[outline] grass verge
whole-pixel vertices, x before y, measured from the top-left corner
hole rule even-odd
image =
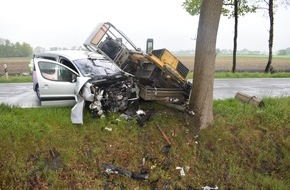
[[[272,74],[270,73],[252,72],[238,72],[234,73],[230,72],[216,72],[215,74],[215,78],[290,78],[290,72],[277,72]],[[188,79],[192,79],[193,77],[193,72],[190,72],[187,77]]]
[[[215,78],[290,78],[290,72],[277,72],[272,74],[268,73],[250,72],[238,72],[234,73],[228,72],[216,72],[215,74]],[[5,76],[2,76],[0,79],[0,83],[17,83],[28,82],[32,82],[32,77],[30,76],[9,76],[8,80]],[[190,72],[187,77],[188,79],[192,79],[193,78],[193,74],[194,73]]]
[[[216,185],[221,189],[288,189],[290,185],[290,114],[290,97],[276,99],[264,99],[265,107],[259,109],[249,105],[245,105],[234,99],[214,101],[215,125],[196,134],[192,128],[192,117],[182,112],[152,103],[141,103],[142,110],[150,110],[154,113],[149,121],[142,127],[138,126],[136,120],[126,121],[113,112],[103,119],[93,119],[87,110],[84,114],[84,126],[70,124],[70,107],[60,108],[11,108],[0,104],[0,136],[1,140],[0,149],[0,189],[103,189],[107,187],[114,189],[124,188],[129,189],[177,189],[200,188],[207,185]],[[101,163],[108,163],[127,170],[140,173],[145,172],[149,173],[149,178],[145,180],[137,180],[124,175],[106,173]],[[157,127],[161,128],[171,141],[170,149]],[[183,167],[185,174],[183,177],[177,167]]]
[[[32,82],[32,76],[9,76],[7,79],[6,76],[2,76],[1,78],[0,76],[0,83],[21,83]]]

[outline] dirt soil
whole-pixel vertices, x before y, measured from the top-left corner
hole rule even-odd
[[[31,73],[30,69],[28,65],[30,60],[29,58],[18,59],[14,59],[12,57],[10,61],[10,59],[0,60],[0,74],[3,75],[5,74],[4,70],[4,66],[2,65],[6,64],[8,69],[8,74],[11,75],[18,75],[26,73]]]

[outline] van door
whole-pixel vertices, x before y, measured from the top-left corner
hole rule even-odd
[[[36,71],[39,88],[40,99],[41,101],[64,100],[71,100],[75,99],[75,94],[74,90],[76,85],[76,79],[78,75],[76,72],[66,66],[63,65],[57,62],[45,59],[35,59],[35,61]]]

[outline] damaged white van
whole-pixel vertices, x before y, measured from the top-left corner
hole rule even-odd
[[[33,88],[41,102],[58,101],[63,102],[67,101],[72,101],[76,104],[72,110],[72,122],[82,124],[82,113],[85,102],[91,102],[89,106],[95,116],[102,117],[105,112],[110,111],[124,111],[127,109],[137,101],[139,97],[139,90],[134,78],[129,74],[119,69],[113,62],[102,55],[97,53],[87,51],[67,50],[62,51],[49,51],[37,54],[33,57]]]

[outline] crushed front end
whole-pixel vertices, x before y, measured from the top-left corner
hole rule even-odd
[[[104,114],[111,112],[119,112],[123,113],[129,110],[136,109],[138,106],[139,93],[139,89],[136,83],[133,78],[130,77],[125,79],[126,78],[116,80],[112,80],[107,82],[100,82],[96,83],[92,82],[92,84],[90,88],[92,93],[94,96],[93,102],[89,106],[91,112],[93,117],[104,117]]]

